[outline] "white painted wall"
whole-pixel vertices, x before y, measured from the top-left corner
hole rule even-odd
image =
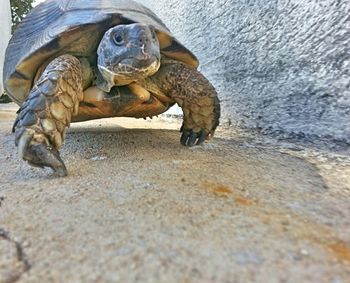
[[[34,1],[32,5],[33,5],[33,7],[39,4],[40,3],[46,1],[44,0],[37,0],[35,1]]]
[[[11,21],[10,4],[9,0],[0,0],[0,97],[3,91],[3,86],[2,77],[3,67],[4,57],[7,44],[10,38],[11,32]]]

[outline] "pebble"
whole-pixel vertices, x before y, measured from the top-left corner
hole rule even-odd
[[[95,156],[91,158],[90,159],[90,160],[95,161],[100,161],[105,160],[108,158],[105,156]]]

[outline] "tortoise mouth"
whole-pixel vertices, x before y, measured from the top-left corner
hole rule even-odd
[[[134,76],[134,75],[139,76],[146,77],[151,75],[158,71],[158,70],[160,66],[160,62],[158,59],[148,60],[125,59],[120,62],[114,66],[113,67],[111,71],[118,75],[122,74]]]
[[[141,61],[135,63],[135,59],[126,59],[111,67],[106,67],[98,65],[99,70],[106,81],[113,85],[125,85],[138,80],[151,76],[157,72],[160,66],[160,60],[156,59],[148,62],[139,62]]]

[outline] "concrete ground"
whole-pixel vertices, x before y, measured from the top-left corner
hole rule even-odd
[[[205,282],[320,282],[342,283],[350,282],[350,156],[348,149],[339,149],[334,152],[310,145],[306,146],[226,131],[221,128],[214,139],[202,146],[188,149],[179,144],[179,121],[160,118],[151,122],[133,119],[114,119],[93,121],[72,125],[61,153],[71,175],[65,178],[55,178],[50,171],[30,167],[18,158],[14,143],[14,137],[10,131],[14,117],[13,106],[0,105],[0,282],[176,282],[180,283]]]

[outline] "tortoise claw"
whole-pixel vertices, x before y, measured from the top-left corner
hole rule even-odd
[[[180,141],[181,144],[185,146],[190,146],[199,145],[203,143],[207,138],[209,134],[204,130],[201,131],[196,133],[191,130],[185,129],[182,125],[182,130],[181,128],[182,133]]]
[[[205,131],[202,131],[199,136],[197,141],[196,145],[200,145],[201,144],[207,139],[208,135]]]
[[[185,146],[187,145],[187,141],[189,136],[190,136],[191,131],[189,130],[182,129],[182,133],[180,141],[181,144]]]
[[[59,151],[51,146],[47,146],[46,144],[40,143],[33,141],[33,136],[29,133],[25,132],[21,137],[18,145],[20,154],[24,160],[28,161],[29,164],[36,167],[50,167],[59,177],[63,177],[68,175],[66,167],[60,156]]]

